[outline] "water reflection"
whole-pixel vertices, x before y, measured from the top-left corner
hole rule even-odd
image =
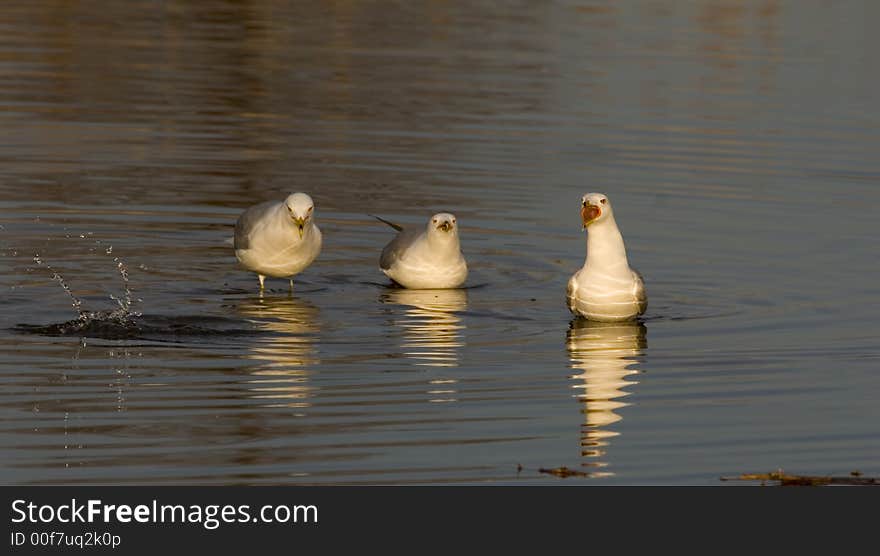
[[[623,418],[616,411],[630,404],[620,400],[629,394],[626,388],[638,383],[628,377],[638,373],[639,358],[647,346],[645,325],[637,322],[605,323],[576,319],[571,324],[567,336],[567,348],[572,368],[582,371],[570,377],[578,382],[572,386],[579,391],[576,395],[584,404],[585,422],[582,426],[581,443],[581,455],[586,458],[585,467],[604,468],[609,464],[603,460],[611,438],[620,434],[608,428]],[[614,473],[599,471],[595,476],[608,476]]]
[[[405,307],[402,318],[396,318],[392,323],[403,331],[401,346],[403,354],[412,360],[415,365],[436,368],[450,368],[459,366],[459,351],[464,346],[462,332],[466,328],[457,313],[467,309],[467,292],[461,289],[433,290],[390,289],[382,294],[380,301]],[[429,380],[429,402],[451,402],[457,399],[457,378],[449,375],[436,375]]]
[[[310,406],[309,399],[314,388],[309,385],[310,368],[319,363],[315,342],[319,330],[319,310],[307,301],[290,296],[268,297],[261,296],[248,299],[237,305],[236,309],[239,314],[256,321],[259,326],[270,334],[258,338],[251,346],[247,358],[263,362],[252,373],[253,377],[250,381],[254,398],[270,400],[266,406],[275,407],[306,408]]]

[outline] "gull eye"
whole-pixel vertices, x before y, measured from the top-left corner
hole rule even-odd
[[[607,203],[607,199],[603,198],[599,200],[601,204],[605,204]]]

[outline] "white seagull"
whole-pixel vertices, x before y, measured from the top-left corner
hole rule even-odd
[[[465,282],[468,274],[467,264],[460,250],[457,220],[453,214],[439,213],[432,216],[424,230],[408,229],[378,217],[375,218],[401,232],[383,248],[380,260],[380,269],[397,284],[409,289],[442,289],[457,288]]]
[[[572,313],[597,321],[620,321],[632,319],[644,313],[647,306],[647,298],[643,280],[640,274],[629,266],[622,236],[616,223],[611,205],[606,195],[599,193],[588,193],[582,197],[581,213],[583,228],[587,230],[587,255],[583,267],[572,276],[567,285],[567,302]]]
[[[310,196],[304,193],[293,193],[281,202],[269,201],[250,207],[243,212],[235,224],[234,246],[236,258],[245,269],[256,272],[263,290],[265,277],[290,278],[291,289],[293,285],[293,276],[301,272],[313,262],[320,252],[322,244],[322,235],[314,220],[314,203]]]

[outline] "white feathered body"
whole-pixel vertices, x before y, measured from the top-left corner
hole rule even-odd
[[[291,277],[301,272],[315,260],[321,251],[322,235],[318,227],[312,221],[305,227],[301,238],[298,229],[291,219],[284,204],[271,202],[252,207],[243,213],[236,224],[235,242],[235,256],[244,268],[262,275],[278,278]]]
[[[612,215],[604,220],[591,225],[588,229],[587,256],[583,267],[574,274],[569,281],[567,289],[568,306],[572,313],[597,321],[622,321],[632,319],[644,313],[647,306],[647,299],[643,280],[639,273],[629,266],[622,237]]]
[[[403,230],[384,248],[380,260],[380,267],[384,274],[402,286],[411,289],[440,289],[457,288],[464,284],[468,275],[467,264],[460,250],[460,245],[457,235],[453,237],[432,236],[429,232],[421,230]]]

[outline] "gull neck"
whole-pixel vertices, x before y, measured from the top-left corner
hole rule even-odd
[[[628,262],[624,242],[613,215],[613,213],[601,221],[591,224],[587,229],[587,254],[584,267],[596,265],[608,269],[612,269],[618,266],[628,270]]]
[[[445,237],[439,233],[434,233],[429,229],[426,234],[428,243],[435,249],[440,250],[455,251],[458,245],[458,240],[453,234],[448,232],[444,233],[447,237]]]

